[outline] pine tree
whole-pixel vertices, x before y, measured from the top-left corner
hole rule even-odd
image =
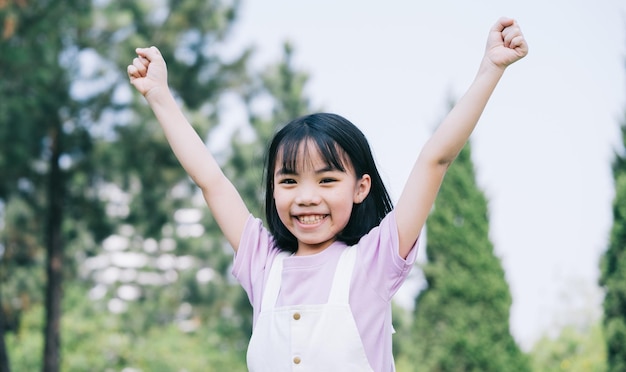
[[[100,220],[98,201],[79,187],[73,188],[79,181],[71,164],[86,157],[91,145],[84,122],[79,115],[80,105],[73,100],[71,93],[71,72],[74,67],[72,44],[76,42],[79,28],[90,8],[90,1],[75,0],[63,2],[3,2],[0,7],[3,40],[0,44],[0,128],[0,141],[3,151],[0,157],[0,199],[5,208],[6,229],[1,233],[6,252],[3,258],[1,280],[9,282],[2,294],[13,297],[13,301],[2,300],[3,314],[9,322],[9,329],[16,329],[20,310],[29,306],[30,300],[40,301],[39,287],[45,287],[46,318],[44,334],[44,371],[58,371],[60,340],[59,332],[63,278],[65,266],[64,245],[77,230],[74,225],[63,225],[67,215],[81,213],[83,224],[98,230],[92,222]],[[89,213],[80,210],[88,206]],[[40,273],[34,273],[35,266]]]
[[[613,202],[613,223],[610,236],[609,246],[603,257],[600,282],[606,292],[603,305],[604,309],[604,330],[606,342],[608,372],[626,371],[626,151],[626,116],[621,126],[622,142],[622,148],[615,156],[613,167],[613,173],[615,188],[615,194]]]
[[[493,246],[489,239],[489,229],[487,201],[476,184],[469,143],[462,151],[448,171],[428,221],[426,231],[428,263],[423,267],[428,286],[416,299],[414,330],[416,348],[414,369],[418,371],[529,371],[529,363],[518,347],[509,331],[509,311],[512,300],[501,263],[494,253]]]
[[[154,44],[162,46],[171,68],[186,71],[175,76],[170,82],[187,106],[195,110],[216,100],[228,89],[241,85],[245,77],[245,54],[226,63],[217,56],[216,47],[224,39],[233,23],[238,5],[237,1],[137,2],[130,1],[98,2],[83,0],[62,1],[0,2],[0,25],[2,29],[0,47],[0,171],[0,244],[2,249],[0,277],[2,288],[0,302],[4,328],[15,331],[19,328],[20,313],[45,299],[46,311],[43,370],[58,371],[60,364],[60,332],[63,279],[76,277],[77,271],[70,258],[88,257],[98,253],[100,242],[119,226],[141,220],[136,229],[147,237],[159,236],[168,216],[172,215],[177,201],[163,197],[184,177],[164,141],[155,140],[154,122],[133,118],[131,106],[144,111],[140,118],[150,117],[140,100],[123,98],[130,89],[125,66],[131,61],[135,47]],[[141,186],[131,202],[132,213],[109,213],[112,207],[121,207],[110,201],[105,188],[118,183],[120,189],[132,189]],[[43,297],[38,290],[45,284],[47,289]],[[134,167],[142,172],[141,178],[131,171]]]

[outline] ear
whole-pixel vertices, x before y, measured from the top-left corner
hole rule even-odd
[[[353,201],[353,203],[358,204],[362,203],[364,199],[368,196],[371,188],[371,178],[368,174],[364,174],[360,179],[358,179],[355,187],[355,191]]]

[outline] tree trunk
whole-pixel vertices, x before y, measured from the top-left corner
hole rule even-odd
[[[47,273],[46,304],[45,302],[46,320],[44,338],[45,343],[43,361],[43,372],[58,372],[60,368],[60,328],[62,293],[62,285],[63,251],[61,234],[64,199],[64,188],[63,175],[59,165],[59,159],[62,152],[61,140],[62,132],[59,122],[55,124],[50,133],[51,149],[48,185],[48,205],[46,227]]]
[[[5,329],[4,318],[5,316],[2,307],[0,303],[0,372],[10,372],[10,367],[8,354],[6,349],[5,338],[4,340],[5,333]]]

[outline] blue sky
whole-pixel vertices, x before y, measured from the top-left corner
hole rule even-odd
[[[490,202],[491,239],[504,266],[514,301],[511,311],[511,329],[518,342],[526,349],[543,334],[550,333],[567,324],[587,324],[600,316],[602,295],[597,285],[600,258],[607,244],[611,222],[612,180],[609,166],[619,142],[618,124],[626,111],[626,2],[616,0],[588,1],[458,1],[418,2],[394,0],[385,2],[346,0],[342,1],[244,0],[242,16],[231,41],[233,46],[256,44],[258,66],[280,59],[282,42],[288,40],[294,44],[296,66],[311,75],[307,90],[315,107],[341,114],[357,124],[369,138],[382,173],[395,199],[399,194],[419,150],[446,111],[446,98],[460,96],[473,78],[480,61],[489,27],[502,15],[513,17],[519,21],[531,49],[528,57],[509,68],[493,96],[471,140],[478,181]],[[407,302],[416,287],[409,283],[397,300]]]

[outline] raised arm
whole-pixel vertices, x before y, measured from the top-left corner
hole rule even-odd
[[[424,225],[437,195],[447,169],[462,149],[476,125],[490,97],[507,66],[524,57],[528,51],[528,46],[518,25],[513,19],[502,18],[490,29],[485,53],[476,76],[470,87],[445,118],[424,146],[410,174],[404,189],[397,203],[396,212],[401,256],[406,257],[409,253]]]
[[[230,181],[225,176],[214,158],[208,150],[206,146],[184,116],[172,95],[167,84],[167,70],[165,62],[159,51],[156,47],[136,49],[137,56],[127,70],[131,83],[146,99],[160,124],[169,143],[175,155],[191,178],[200,188],[208,206],[225,236],[236,252],[238,247],[243,229],[249,214],[248,210],[239,194]]]

